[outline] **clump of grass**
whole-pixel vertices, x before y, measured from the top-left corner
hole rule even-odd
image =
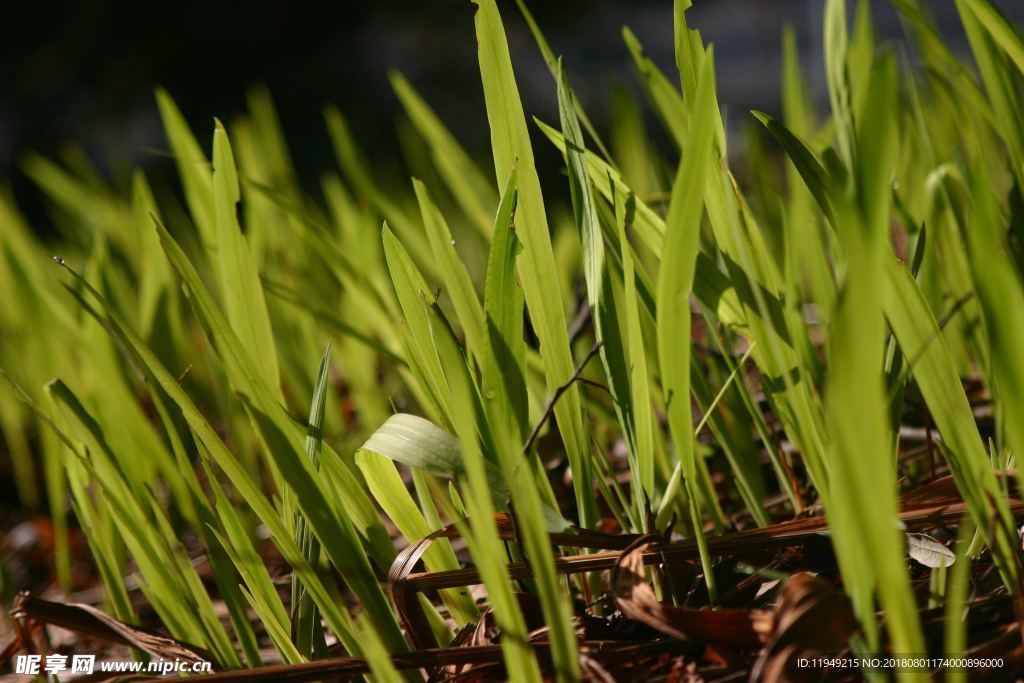
[[[634,564],[645,542],[691,539],[698,564],[689,596],[666,566],[649,574],[661,602],[706,608],[699,620],[758,620],[758,613],[721,611],[740,589],[723,534],[756,527],[780,539],[783,519],[822,513],[857,626],[847,645],[860,653],[942,651],[926,639],[900,521],[908,492],[936,475],[908,457],[910,425],[921,416],[966,512],[947,595],[943,573],[932,577],[952,618],[964,609],[972,555],[988,553],[1007,592],[1019,595],[1021,577],[1011,470],[1024,441],[1022,253],[1024,40],[987,0],[957,0],[975,62],[953,56],[918,2],[896,1],[925,69],[911,68],[875,40],[867,1],[859,3],[852,32],[843,0],[828,0],[823,35],[830,115],[812,110],[792,32],[783,38],[783,116],[753,112],[743,153],[730,153],[715,92],[714,52],[687,23],[687,0],[675,2],[676,75],[661,72],[628,28],[623,33],[644,94],[676,148],[656,150],[629,95],[619,92],[608,151],[524,2],[518,3],[551,71],[559,124],[531,123],[522,108],[501,16],[494,0],[478,0],[476,33],[495,175],[481,169],[403,75],[391,81],[426,154],[414,162],[437,173],[382,188],[340,111],[324,111],[341,170],[324,175],[318,200],[298,185],[269,94],[254,90],[247,117],[214,126],[209,157],[166,91],[155,96],[177,166],[182,202],[136,173],[127,192],[108,186],[78,160],[25,159],[24,169],[54,206],[60,238],[44,246],[21,218],[10,194],[0,195],[0,365],[8,382],[0,395],[0,425],[24,505],[48,501],[55,524],[58,577],[69,590],[68,505],[89,542],[111,615],[137,623],[136,584],[170,635],[210,652],[221,668],[261,667],[269,641],[281,662],[293,665],[343,652],[364,657],[375,678],[401,678],[393,666],[424,666],[408,650],[464,645],[472,624],[495,620],[505,674],[515,680],[574,680],[599,668],[576,599],[595,605],[592,617],[627,599],[597,571]],[[546,138],[563,153],[570,187],[560,196],[543,196],[531,145]],[[292,573],[290,602],[283,599],[255,541],[262,527]],[[983,436],[964,382],[975,383],[991,403],[995,426]],[[404,593],[419,556],[440,593]],[[432,545],[400,557],[381,512],[409,544],[439,533]],[[631,547],[618,563],[558,549]],[[459,577],[473,564],[488,600],[475,603]],[[667,610],[644,623],[671,635],[683,630]],[[965,633],[949,622],[946,648],[965,649]],[[195,570],[195,553],[205,556],[212,584]],[[592,533],[600,526],[618,529],[618,540]],[[458,553],[448,539],[461,535],[469,554]],[[572,221],[554,221],[559,204],[571,211]],[[31,460],[42,460],[44,497]],[[42,258],[56,250],[62,271]]]

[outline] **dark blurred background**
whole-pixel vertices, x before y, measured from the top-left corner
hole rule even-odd
[[[157,152],[165,146],[152,93],[154,85],[164,85],[176,99],[202,141],[208,139],[214,115],[226,120],[245,109],[245,89],[253,83],[266,83],[274,96],[300,175],[309,181],[334,162],[320,114],[322,104],[333,101],[343,109],[366,149],[383,162],[399,154],[393,127],[401,112],[385,75],[389,67],[400,69],[422,93],[471,152],[486,154],[488,138],[477,64],[472,5],[469,0],[399,0],[360,2],[182,0],[175,2],[101,0],[61,3],[0,1],[0,181],[13,184],[21,202],[33,206],[26,180],[16,171],[20,157],[30,149],[52,156],[70,140],[82,146],[93,161],[112,175],[134,163],[156,170],[168,162]],[[787,23],[797,30],[808,79],[820,102],[825,82],[820,66],[822,0],[697,0],[690,19],[717,48],[720,96],[733,125],[753,107],[774,111],[778,106],[781,29]],[[535,0],[529,4],[556,52],[564,55],[574,86],[600,129],[605,118],[611,83],[634,84],[631,61],[621,38],[621,27],[628,24],[642,41],[648,54],[667,71],[673,67],[672,0]],[[500,1],[526,112],[556,122],[554,84],[513,1]],[[952,0],[925,0],[959,51],[966,48]],[[903,28],[888,1],[873,2],[876,26],[883,37],[899,45],[903,40]],[[1000,0],[996,3],[1019,25],[1024,21],[1024,0]]]

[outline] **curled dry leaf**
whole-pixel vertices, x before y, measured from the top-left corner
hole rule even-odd
[[[647,536],[639,539],[622,552],[613,570],[612,587],[617,605],[625,615],[675,638],[725,648],[750,649],[760,645],[767,630],[769,616],[764,611],[739,609],[697,610],[664,604],[657,599],[651,586],[644,578],[644,553],[657,537]]]
[[[751,673],[751,681],[796,681],[815,680],[821,672],[810,668],[797,668],[797,658],[809,653],[834,653],[845,648],[850,638],[859,628],[847,597],[829,582],[808,573],[798,573],[787,580],[780,593],[780,598],[771,619],[770,643],[763,650]]]
[[[54,625],[93,637],[134,647],[156,658],[192,662],[215,661],[213,655],[204,649],[142,628],[124,623],[91,606],[77,603],[62,603],[45,600],[23,592],[16,597],[11,612],[12,617],[19,622],[29,622]]]

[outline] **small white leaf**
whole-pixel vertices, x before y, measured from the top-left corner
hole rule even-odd
[[[916,533],[906,533],[908,554],[911,558],[928,567],[935,568],[951,566],[955,562],[956,556],[952,551],[940,542],[928,535]]]

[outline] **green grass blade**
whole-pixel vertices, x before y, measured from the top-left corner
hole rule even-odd
[[[967,616],[968,590],[971,573],[972,557],[967,553],[973,529],[971,525],[965,518],[961,523],[955,547],[956,558],[952,570],[947,572],[947,584],[945,594],[945,626],[944,631],[945,655],[952,658],[962,658],[968,649]],[[947,680],[951,683],[966,683],[967,679],[965,667],[951,667],[947,674]]]
[[[179,246],[160,223],[155,224],[168,258],[187,286],[190,302],[200,324],[215,347],[232,385],[237,392],[246,396],[259,407],[263,414],[273,419],[279,430],[298,442],[305,438],[305,431],[284,410],[271,389],[264,381],[236,335],[206,289],[194,268]],[[334,467],[338,456],[325,447],[327,464],[346,485],[340,488],[340,503],[358,529],[375,561],[380,566],[389,566],[394,554],[390,539],[364,489],[357,483],[348,467]],[[269,464],[273,472],[277,462],[271,458]]]
[[[559,61],[557,81],[558,101],[562,130],[566,144],[566,158],[569,171],[571,195],[582,247],[584,272],[588,298],[593,314],[600,319],[602,312],[601,293],[605,267],[604,246],[586,160],[586,148],[580,128],[564,65]]]
[[[646,517],[643,496],[645,489],[651,496],[653,488],[653,455],[648,442],[646,454],[641,449],[635,421],[638,417],[634,411],[629,367],[621,333],[614,289],[613,274],[605,260],[604,237],[600,223],[586,157],[586,150],[563,64],[560,68],[558,83],[559,110],[563,134],[566,141],[566,163],[569,170],[570,190],[577,230],[581,239],[584,276],[596,337],[601,346],[600,352],[617,418],[626,440],[635,481],[641,484],[633,491],[639,520]],[[635,279],[633,279],[633,304],[636,304]],[[629,277],[634,278],[633,264],[631,259]],[[641,346],[633,352],[642,356],[644,350]],[[627,242],[622,246],[627,252],[632,250]],[[638,418],[648,420],[649,431],[649,414]]]
[[[491,141],[498,186],[505,187],[514,167],[518,167],[518,237],[523,249],[518,265],[526,303],[541,346],[548,391],[553,392],[571,379],[575,369],[568,338],[565,314],[561,306],[562,299],[545,211],[522,105],[515,82],[504,29],[494,0],[479,0],[476,21],[480,66],[491,134]],[[573,473],[579,521],[582,526],[591,528],[598,519],[593,495],[590,456],[584,425],[580,392],[576,384],[572,384],[557,403],[554,410]]]
[[[994,40],[1010,58],[1020,71],[1024,75],[1024,42],[1018,29],[988,0],[963,0]]]
[[[677,89],[652,60],[644,56],[642,45],[630,29],[623,27],[623,39],[632,56],[641,81],[657,112],[675,144],[681,149],[687,138],[687,130],[690,124],[690,112],[681,94]]]
[[[655,468],[654,445],[655,436],[648,364],[640,312],[641,303],[638,296],[635,260],[626,233],[627,223],[631,222],[632,207],[636,205],[634,200],[623,207],[616,205],[616,222],[623,267],[624,295],[624,310],[630,391],[634,399],[632,403],[632,422],[634,433],[635,468],[637,480],[650,501],[655,495]]]
[[[339,164],[355,190],[364,198],[387,220],[410,246],[414,253],[429,253],[429,247],[422,233],[421,227],[404,205],[398,201],[392,193],[382,191],[378,182],[359,148],[354,135],[342,114],[336,107],[326,107],[324,115],[328,130]],[[426,266],[432,265],[427,261]]]
[[[439,265],[449,297],[464,331],[467,350],[480,362],[483,356],[484,330],[484,317],[481,305],[466,267],[460,258],[455,248],[455,241],[443,216],[431,197],[425,185],[414,178],[413,184],[434,259]]]
[[[68,420],[56,413],[52,415],[43,408],[0,367],[0,376],[10,385],[16,396],[47,427],[53,432],[66,449],[65,456],[68,460],[64,465],[68,474],[69,488],[73,496],[72,504],[82,529],[90,543],[95,546],[94,557],[107,594],[107,602],[115,617],[128,623],[137,623],[137,617],[131,603],[122,575],[123,558],[122,553],[123,546],[115,538],[110,527],[101,516],[101,512],[90,494],[91,474],[85,457],[80,449],[81,444],[68,435]]]
[[[292,610],[295,616],[296,648],[306,656],[314,655],[322,656],[326,655],[326,645],[320,625],[319,611],[297,576],[293,575],[292,586]],[[328,346],[319,364],[308,421],[304,449],[315,472],[319,468],[319,457],[323,439],[324,417],[330,360],[330,347]],[[321,546],[302,515],[296,510],[295,515],[296,541],[302,550],[308,563],[315,567],[319,562]]]
[[[173,153],[189,209],[204,244],[211,247],[217,244],[217,232],[215,224],[212,176],[212,169],[209,161],[193,134],[180,110],[165,90],[158,88],[155,95],[167,137]]]
[[[522,291],[515,283],[516,265],[521,246],[517,236],[514,214],[517,202],[518,169],[514,168],[503,193],[495,224],[495,231],[488,260],[484,299],[484,308],[487,337],[486,353],[482,374],[482,388],[484,403],[493,426],[507,438],[524,444],[529,430],[527,409],[526,360],[523,315],[524,298]]]
[[[912,276],[890,256],[885,261],[884,275],[886,279],[883,301],[886,317],[905,357],[914,359],[914,376],[953,459],[953,472],[959,488],[970,504],[971,512],[979,529],[993,530],[992,516],[1009,514],[1004,510],[992,510],[983,492],[987,491],[996,496],[993,500],[999,500],[995,478],[987,464],[985,451],[945,340],[936,321]],[[821,169],[808,165],[797,165],[808,186],[830,182],[827,178],[802,174],[809,171],[814,173]],[[1014,571],[1000,541],[996,555],[1006,578],[1012,576]],[[1000,531],[996,530],[996,536],[989,541],[998,541]]]
[[[394,462],[404,462],[406,449],[392,441],[384,445],[386,437],[379,432],[386,428],[393,436],[392,425],[386,424],[371,437],[367,443],[380,450],[389,449],[385,454],[363,447],[356,454],[356,463],[370,490],[384,512],[409,542],[414,543],[441,527],[439,520],[434,523],[429,522],[417,506],[396,468]],[[480,618],[479,613],[467,589],[441,590],[441,596],[459,628]],[[447,539],[437,539],[424,554],[423,559],[428,571],[445,571],[459,569],[459,563]],[[464,471],[461,465],[455,470],[445,469],[451,472],[451,479],[461,479]],[[391,457],[387,453],[399,453],[398,457]],[[427,448],[434,444],[424,443]]]
[[[1012,543],[1001,529],[1012,528],[1011,518],[977,428],[971,408],[950,354],[949,348],[928,305],[910,273],[891,255],[884,261],[886,285],[883,289],[886,318],[906,358],[911,362],[914,379],[926,402],[945,445],[945,452],[958,488],[967,503],[974,523],[993,550],[993,556],[1008,586],[1015,585],[1016,567]]]
[[[665,222],[653,209],[640,200],[614,169],[588,150],[587,157],[589,172],[594,186],[611,204],[624,206],[632,199],[636,206],[633,221],[631,225],[633,233],[656,255],[663,253]],[[713,260],[705,253],[698,253],[694,286],[694,295],[708,308],[715,311],[722,321],[728,324],[742,327],[746,325],[743,311],[732,285]],[[542,122],[536,121],[541,130],[564,155],[566,147],[563,134]]]
[[[211,530],[227,553],[245,584],[247,599],[252,605],[275,647],[286,662],[297,663],[305,659],[292,642],[291,633],[291,621],[274,583],[241,520],[220,486],[214,486],[215,507],[223,532],[213,528]]]
[[[352,636],[349,616],[337,606],[293,539],[292,534],[270,502],[236,456],[229,451],[214,429],[179,384],[145,344],[124,322],[101,296],[82,278],[70,270],[75,278],[98,303],[105,313],[101,313],[81,295],[71,292],[79,304],[92,316],[103,323],[146,372],[150,379],[162,389],[178,407],[196,438],[204,445],[210,457],[233,483],[247,503],[271,532],[271,536],[287,562],[300,577],[316,601],[328,623],[349,652],[359,653],[358,641]],[[162,235],[164,246],[168,247],[169,235]]]
[[[1024,96],[1021,92],[1019,84],[1024,63],[1024,45],[1020,36],[992,6],[987,0],[957,0],[957,7],[985,88],[986,100],[990,103],[994,119],[993,125],[1005,142],[1013,165],[1012,171],[1019,187],[1024,187],[1024,134],[1018,124],[1024,115]]]
[[[474,392],[467,373],[457,370],[465,362],[452,345],[440,346],[444,367],[454,370],[450,377],[454,410],[452,419],[466,473],[462,496],[469,514],[470,533],[465,533],[471,553],[488,593],[489,602],[504,636],[502,640],[503,656],[509,680],[529,682],[540,682],[542,678],[534,652],[527,642],[527,627],[507,573],[504,561],[506,553],[494,522],[495,508],[492,502],[492,485],[488,462],[480,448],[478,415],[474,409]]]
[[[552,76],[558,82],[560,77],[558,60],[527,6],[524,0],[516,0],[519,9],[524,18]],[[611,157],[600,136],[588,117],[575,93],[571,88],[567,88],[568,95],[583,127],[594,142],[597,148],[607,160]]]
[[[657,284],[657,341],[662,387],[672,439],[681,464],[683,481],[688,493],[691,519],[701,552],[701,558],[709,593],[713,601],[717,599],[714,579],[704,537],[703,524],[696,497],[697,472],[690,401],[690,357],[691,315],[689,297],[694,281],[699,240],[699,229],[703,212],[703,196],[715,132],[715,111],[714,82],[709,66],[702,73],[692,112],[693,122],[685,153],[676,176],[666,222],[665,246]]]
[[[423,138],[431,152],[432,158],[447,187],[479,233],[485,237],[489,236],[493,226],[491,209],[497,202],[497,195],[493,186],[429,106],[400,73],[392,71],[390,75],[391,84],[411,121]]]
[[[1024,408],[1024,357],[1020,352],[1024,339],[1024,318],[1017,314],[1024,311],[1024,291],[1019,273],[1015,268],[1008,242],[1010,238],[1001,218],[997,199],[992,189],[992,182],[983,164],[977,164],[971,190],[973,212],[966,234],[975,290],[983,310],[994,380],[994,393],[1006,418],[1003,424],[1012,453],[1024,453],[1024,422],[1011,416],[1021,415]]]
[[[516,214],[518,169],[513,168],[499,206],[488,263],[484,302],[487,330],[487,351],[482,374],[483,407],[492,435],[497,458],[510,493],[521,543],[533,569],[542,609],[548,629],[556,678],[561,681],[578,680],[580,673],[570,606],[555,571],[541,491],[537,484],[546,474],[531,449],[524,453],[523,445],[527,438],[526,349],[523,318],[524,296],[516,281],[516,262],[521,256],[517,225],[526,219]]]
[[[428,393],[436,411],[447,419],[451,409],[447,384],[431,337],[429,320],[421,301],[433,304],[436,299],[409,253],[385,223],[382,230],[384,250],[395,291],[404,314],[413,368],[422,374],[425,380],[423,387]]]
[[[218,122],[214,133],[213,154],[213,199],[217,241],[217,269],[221,294],[227,319],[258,369],[262,379],[276,394],[280,401],[280,376],[273,332],[257,267],[248,241],[241,231],[236,212],[236,205],[240,198],[238,179],[230,144],[223,126]]]
[[[393,612],[348,516],[340,513],[309,463],[304,461],[305,455],[294,441],[279,429],[274,420],[242,396],[246,406],[285,479],[295,492],[300,510],[331,562],[341,573],[345,581],[359,598],[362,606],[381,632],[381,636],[393,652],[401,652],[407,649],[404,637],[395,619]]]
[[[806,145],[798,138],[783,124],[764,112],[754,111],[754,115],[768,130],[783,149],[794,165],[821,209],[826,216],[830,223],[834,223],[831,204],[829,198],[825,170]]]
[[[123,477],[100,426],[88,412],[74,393],[59,379],[48,385],[48,391],[88,446],[94,484],[102,488],[105,502],[149,588],[149,597],[162,618],[178,638],[200,643],[214,651],[223,665],[239,666],[240,662],[215,614],[212,603],[182,546],[166,524],[153,528],[144,506]],[[158,507],[152,508],[160,520],[162,514]]]
[[[859,167],[854,186],[834,188],[842,211],[837,211],[838,229],[847,268],[842,295],[832,322],[834,340],[830,347],[830,374],[827,387],[826,406],[830,438],[831,492],[826,511],[835,529],[833,541],[855,610],[866,629],[869,646],[877,647],[876,618],[871,594],[877,585],[895,651],[922,652],[923,642],[898,528],[892,522],[899,511],[882,377],[885,333],[882,300],[883,262],[887,253],[889,180],[895,161],[897,131],[891,115],[896,97],[895,62],[890,56],[873,71],[868,95],[873,105],[867,112],[857,143]],[[867,507],[863,503],[869,496],[873,503]]]
[[[824,57],[829,95],[833,116],[836,144],[839,155],[847,168],[854,168],[854,131],[853,108],[850,90],[848,63],[849,38],[847,28],[847,9],[845,0],[826,0],[824,23]]]
[[[675,0],[673,4],[674,11],[675,55],[675,63],[680,76],[680,80],[684,97],[693,98],[696,94],[699,77],[705,53],[702,36],[699,31],[689,28],[686,21],[685,13],[692,5],[692,0]]]
[[[363,645],[363,652],[372,673],[372,680],[376,683],[403,683],[406,679],[402,677],[393,664],[390,657],[391,652],[388,648],[385,641],[379,635],[370,621],[360,620],[356,624],[357,632]]]

